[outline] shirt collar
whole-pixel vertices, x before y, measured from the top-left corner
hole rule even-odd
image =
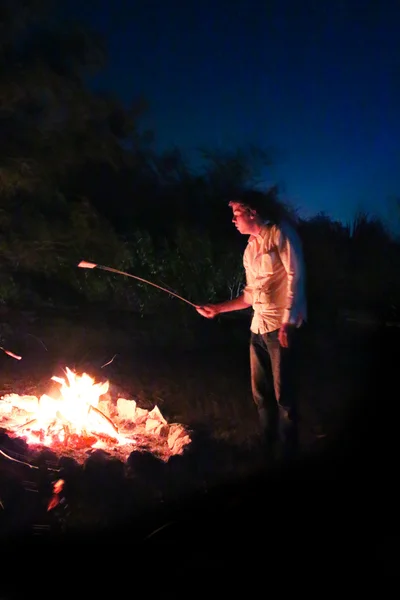
[[[269,226],[271,222],[269,221],[264,221],[258,234],[254,234],[250,236],[249,241],[250,242],[254,241],[255,240],[262,241],[264,238],[269,228]]]

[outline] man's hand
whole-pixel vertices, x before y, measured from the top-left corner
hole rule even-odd
[[[278,338],[279,342],[282,347],[287,348],[289,347],[289,337],[288,333],[290,329],[290,328],[294,326],[288,323],[283,323],[285,324],[282,324],[279,331]]]
[[[196,309],[199,314],[205,317],[210,319],[215,317],[215,316],[219,314],[219,311],[217,305],[213,304],[208,304],[206,305],[200,306],[196,306]]]

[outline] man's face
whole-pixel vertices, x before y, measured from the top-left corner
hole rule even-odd
[[[238,203],[231,203],[231,206],[233,214],[232,222],[241,234],[250,234],[254,233],[255,221],[254,213],[251,212],[250,209]]]

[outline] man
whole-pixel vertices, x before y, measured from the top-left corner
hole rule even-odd
[[[240,296],[221,303],[197,306],[197,311],[207,319],[223,313],[252,307],[253,313],[250,329],[250,359],[251,387],[254,401],[257,407],[268,457],[288,459],[294,457],[298,449],[298,423],[297,406],[293,376],[294,357],[299,329],[307,317],[307,306],[305,292],[305,268],[301,243],[293,225],[276,200],[266,197],[261,192],[251,191],[242,194],[229,203],[233,213],[233,222],[239,233],[249,236],[243,259],[246,277],[246,284]]]

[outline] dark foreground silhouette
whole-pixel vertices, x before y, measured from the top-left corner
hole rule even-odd
[[[263,468],[259,455],[252,450],[246,460],[260,460],[251,476],[217,469],[219,465],[241,463],[243,453],[250,452],[216,440],[204,429],[196,432],[190,450],[180,457],[173,457],[166,465],[150,454],[132,454],[126,467],[117,461],[106,461],[100,452],[94,454],[83,467],[63,458],[60,472],[50,471],[55,457],[45,453],[35,461],[42,468],[34,470],[1,458],[3,507],[0,511],[1,544],[9,561],[24,556],[47,572],[55,561],[59,573],[67,564],[82,565],[94,556],[106,565],[108,571],[121,573],[122,565],[127,559],[136,573],[176,573],[215,570],[220,572],[223,565],[233,569],[228,578],[231,583],[239,574],[234,565],[254,569],[272,567],[272,559],[286,572],[296,567],[358,572],[360,565],[373,573],[388,563],[386,546],[392,534],[396,480],[395,442],[397,426],[393,393],[389,391],[395,378],[392,362],[398,341],[397,331],[384,329],[369,339],[368,365],[363,386],[359,387],[345,427],[319,449],[292,464]],[[47,511],[53,483],[60,476],[66,481],[61,500],[52,511]],[[0,445],[17,451],[4,434]],[[72,582],[77,571],[69,567]],[[92,590],[102,581],[96,576]]]

